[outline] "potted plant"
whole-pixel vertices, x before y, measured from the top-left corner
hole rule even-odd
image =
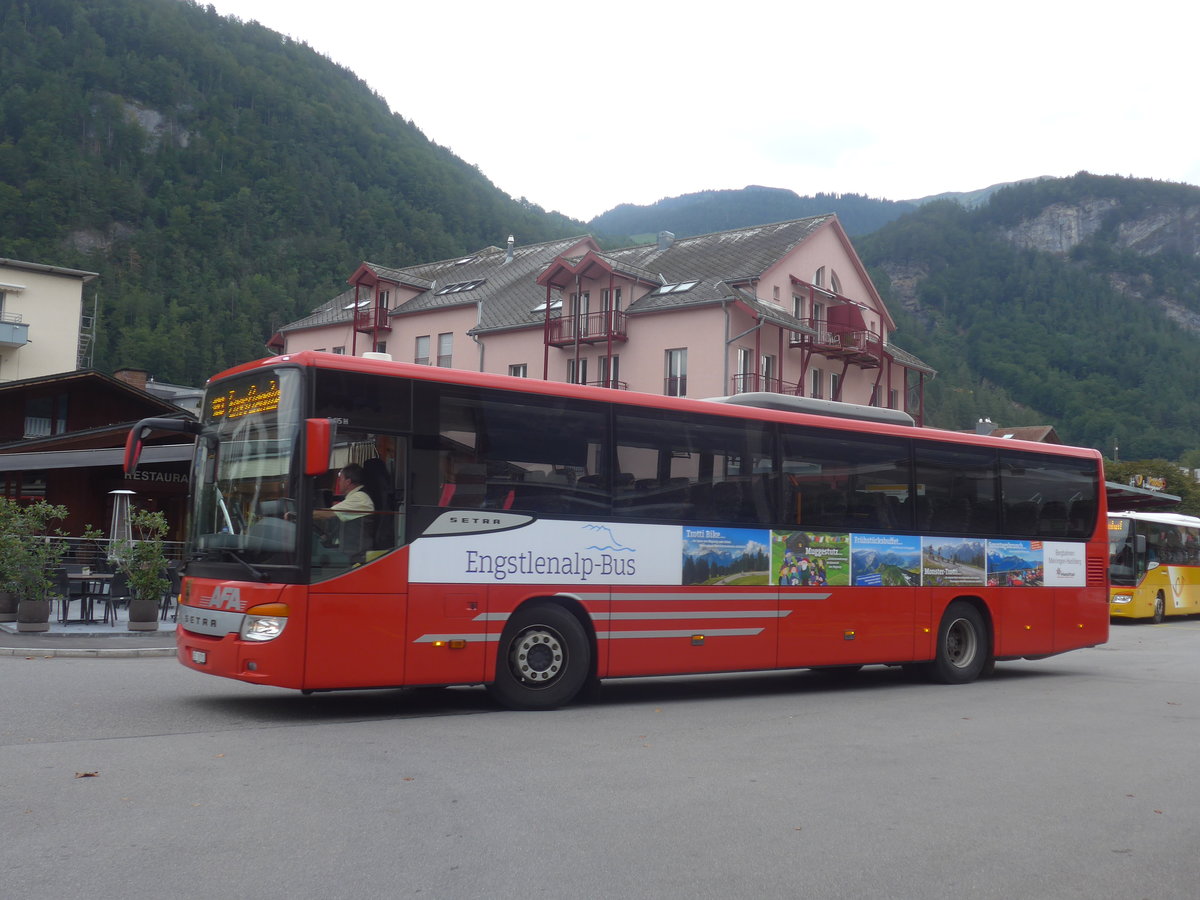
[[[20,541],[23,522],[19,505],[14,501],[0,496],[0,622],[14,622],[17,616],[16,562],[20,557]]]
[[[117,568],[126,574],[131,594],[127,629],[134,631],[153,631],[158,629],[160,600],[170,584],[167,574],[167,560],[164,547],[164,538],[169,528],[164,514],[158,511],[134,510],[130,516],[132,540],[121,542],[113,548]]]
[[[11,569],[10,584],[18,596],[17,627],[18,632],[37,632],[49,630],[50,612],[53,604],[54,574],[67,548],[65,542],[59,539],[64,534],[58,529],[52,529],[52,524],[65,518],[69,512],[65,506],[48,504],[44,499],[18,509],[17,540],[12,542],[10,548],[15,554],[10,560]]]

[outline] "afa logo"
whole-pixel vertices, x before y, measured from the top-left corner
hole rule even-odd
[[[243,607],[239,587],[218,587],[214,588],[211,594],[207,597],[202,597],[198,607],[218,610],[242,611]]]

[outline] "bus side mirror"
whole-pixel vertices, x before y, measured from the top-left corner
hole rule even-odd
[[[305,424],[305,474],[311,476],[323,474],[330,468],[334,431],[333,422],[329,419],[306,419]]]
[[[145,440],[151,432],[156,431],[201,435],[201,428],[199,424],[189,420],[166,418],[147,418],[139,421],[131,429],[126,440],[124,456],[124,472],[128,475],[135,474],[143,449]]]

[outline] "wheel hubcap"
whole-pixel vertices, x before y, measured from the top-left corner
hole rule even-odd
[[[970,623],[963,619],[953,621],[947,631],[946,640],[946,656],[950,664],[958,668],[963,668],[970,665],[974,659],[977,651],[977,638],[975,632]]]
[[[526,683],[540,685],[552,682],[562,671],[567,658],[564,642],[556,632],[543,626],[539,626],[527,630],[517,637],[514,642],[510,657],[512,670],[517,677]]]

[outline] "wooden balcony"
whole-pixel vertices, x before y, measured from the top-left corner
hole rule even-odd
[[[881,365],[883,357],[882,341],[879,336],[869,331],[852,329],[820,320],[807,319],[804,323],[814,330],[815,334],[794,334],[789,342],[791,347],[803,347],[831,359],[843,359],[861,368],[876,368]]]
[[[563,347],[576,344],[595,344],[606,343],[610,340],[623,342],[627,340],[626,317],[625,312],[604,310],[580,316],[567,315],[549,320],[547,327],[545,340],[550,346]]]
[[[384,307],[373,307],[360,308],[355,312],[354,327],[355,331],[366,333],[373,333],[379,331],[390,331],[391,328],[388,309]]]

